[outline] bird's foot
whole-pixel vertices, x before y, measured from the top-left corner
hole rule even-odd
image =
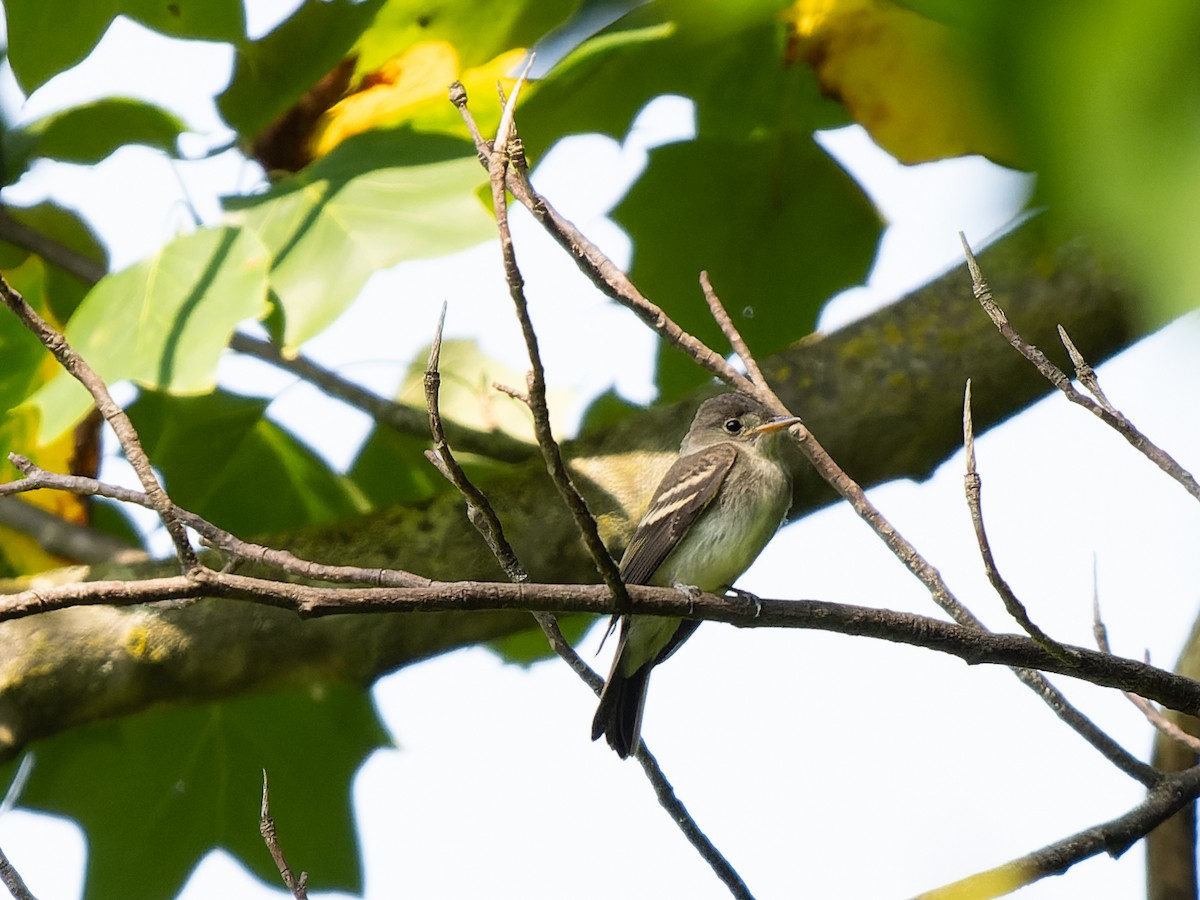
[[[732,596],[744,602],[752,603],[754,608],[754,617],[757,618],[761,615],[762,605],[760,598],[753,593],[736,588],[730,588],[727,594]]]
[[[689,607],[688,609],[689,615],[694,613],[694,606],[696,599],[703,593],[696,585],[689,585],[678,582],[673,584],[674,589],[683,594],[688,599]]]

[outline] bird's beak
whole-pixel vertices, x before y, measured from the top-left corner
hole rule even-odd
[[[783,430],[801,422],[801,418],[781,416],[769,420],[745,432],[744,436],[751,436]]]

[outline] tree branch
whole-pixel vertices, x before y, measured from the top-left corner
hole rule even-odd
[[[690,598],[671,588],[628,586],[633,614],[722,622],[740,627],[802,628],[886,640],[955,655],[969,664],[997,664],[1061,674],[1103,686],[1127,690],[1188,714],[1200,714],[1200,683],[1143,662],[1064,644],[1079,659],[1071,666],[1024,636],[991,633],[919,615],[821,601],[760,598],[755,605],[739,598],[700,593]],[[430,613],[450,611],[518,610],[609,615],[615,611],[611,596],[603,585],[475,582],[435,582],[416,588],[336,588],[286,583],[205,569],[192,574],[139,581],[102,581],[46,587],[0,596],[0,622],[82,604],[131,605],[204,596],[237,599],[291,610],[310,618],[378,613]]]
[[[1079,392],[1065,373],[1051,362],[1038,348],[1024,339],[1010,324],[1003,310],[994,300],[990,288],[982,276],[980,268],[964,236],[960,231],[960,235],[972,280],[974,295],[997,329],[1014,348],[1033,364],[1036,369],[1070,401],[1091,412],[1116,431],[1144,456],[1177,482],[1195,499],[1200,500],[1200,486],[1194,477],[1171,456],[1151,441],[1110,405],[1099,388],[1092,371],[1060,324],[1059,333],[1080,372],[1081,381],[1095,386],[1099,402]]]
[[[1116,858],[1200,794],[1200,765],[1162,778],[1149,792],[1145,800],[1123,816],[1092,827],[993,869],[988,870],[918,896],[915,900],[950,900],[967,897],[985,900],[1007,894],[1043,878],[1063,873],[1078,862],[1104,852]]]
[[[642,295],[618,267],[534,191],[521,167],[507,167],[501,172],[492,171],[494,155],[470,120],[465,90],[457,81],[451,88],[451,101],[459,108],[475,138],[480,161],[490,169],[494,194],[501,174],[507,186],[562,247],[570,252],[579,267],[603,292],[631,310],[665,340],[735,389],[751,394],[779,415],[794,415],[766,383],[756,384],[732,368],[725,359],[676,325],[665,312]],[[925,585],[934,601],[958,623],[983,630],[983,624],[952,595],[938,571],[891,524],[868,499],[860,485],[845,472],[819,442],[807,424],[797,424],[790,429],[806,458],[825,482],[843,497],[910,572]],[[1153,769],[1133,756],[1082,714],[1036,671],[1018,671],[1014,674],[1046,703],[1055,714],[1120,769],[1146,786],[1154,783],[1158,776]],[[762,374],[708,284],[704,293],[719,324],[726,322],[725,334],[748,360],[746,370]]]

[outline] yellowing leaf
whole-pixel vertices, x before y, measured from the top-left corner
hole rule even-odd
[[[60,473],[69,473],[76,450],[74,432],[67,432],[40,446],[37,438],[38,418],[31,410],[17,406],[27,393],[61,374],[62,370],[51,354],[8,313],[0,322],[0,358],[4,359],[7,368],[0,380],[0,456],[12,451],[22,454],[44,469]],[[60,566],[64,561],[43,551],[35,538],[3,526],[0,530],[0,570],[8,574],[29,574]],[[47,300],[47,269],[40,257],[30,254],[25,261],[6,270],[6,278],[51,325],[61,329]],[[77,524],[88,522],[88,507],[80,497],[63,492],[40,490],[17,495],[18,499]],[[6,465],[3,480],[19,476]]]
[[[995,868],[979,872],[961,880],[919,895],[915,900],[989,900],[1009,894],[1037,880],[1038,876],[1034,867],[1026,861],[1015,860]]]
[[[999,125],[973,75],[965,35],[886,0],[798,0],[785,15],[792,30],[794,55],[804,59],[814,70],[825,92],[837,98],[880,145],[902,162],[914,163],[977,152],[1001,163],[1016,158],[1009,137]]]
[[[350,136],[375,128],[393,128],[407,124],[420,131],[467,135],[460,116],[448,99],[448,86],[456,80],[462,81],[469,94],[477,93],[489,100],[473,110],[486,133],[489,115],[480,115],[493,110],[491,118],[498,122],[499,102],[493,102],[495,85],[499,81],[508,92],[515,81],[512,75],[527,51],[519,48],[502,53],[481,66],[461,71],[458,51],[445,41],[427,41],[411,47],[365,77],[357,90],[330,108],[318,121],[312,141],[313,157],[323,156]]]

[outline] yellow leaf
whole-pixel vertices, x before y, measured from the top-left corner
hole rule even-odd
[[[1015,860],[996,868],[980,872],[953,883],[919,895],[913,900],[991,900],[1013,892],[1046,875],[1037,873],[1036,866],[1026,860]]]
[[[25,456],[44,469],[58,473],[70,473],[76,454],[76,435],[74,430],[47,444],[37,445],[38,416],[27,404],[3,411],[3,444],[0,454],[15,451]],[[65,561],[44,552],[33,537],[6,527],[0,527],[0,568],[11,574],[29,574],[60,566]],[[32,254],[19,265],[6,270],[6,277],[53,327],[62,329],[44,300],[46,287],[45,265],[39,257]],[[49,512],[75,524],[87,524],[89,517],[87,503],[79,496],[59,491],[39,490],[17,495],[17,499]],[[34,388],[57,375],[61,367],[47,350],[39,360],[37,378],[29,387]],[[4,479],[20,476],[9,467]]]
[[[901,162],[915,163],[976,152],[999,162],[1013,161],[1016,156],[1009,138],[986,100],[973,73],[965,35],[886,0],[797,0],[785,15],[792,32],[794,54],[802,58],[813,68],[825,93],[838,99],[875,140]]]
[[[523,48],[513,49],[499,55],[481,66],[461,71],[459,55],[452,45],[443,41],[427,41],[416,45],[397,55],[363,78],[358,89],[326,111],[317,124],[311,144],[314,157],[321,157],[350,136],[375,128],[393,128],[406,124],[419,131],[448,133],[465,136],[467,132],[459,113],[448,100],[448,86],[455,80],[462,81],[469,94],[478,94],[484,102],[471,107],[482,129],[499,121],[495,87],[498,81],[507,93],[515,82],[512,75],[527,52]],[[480,115],[486,110],[492,115]]]

